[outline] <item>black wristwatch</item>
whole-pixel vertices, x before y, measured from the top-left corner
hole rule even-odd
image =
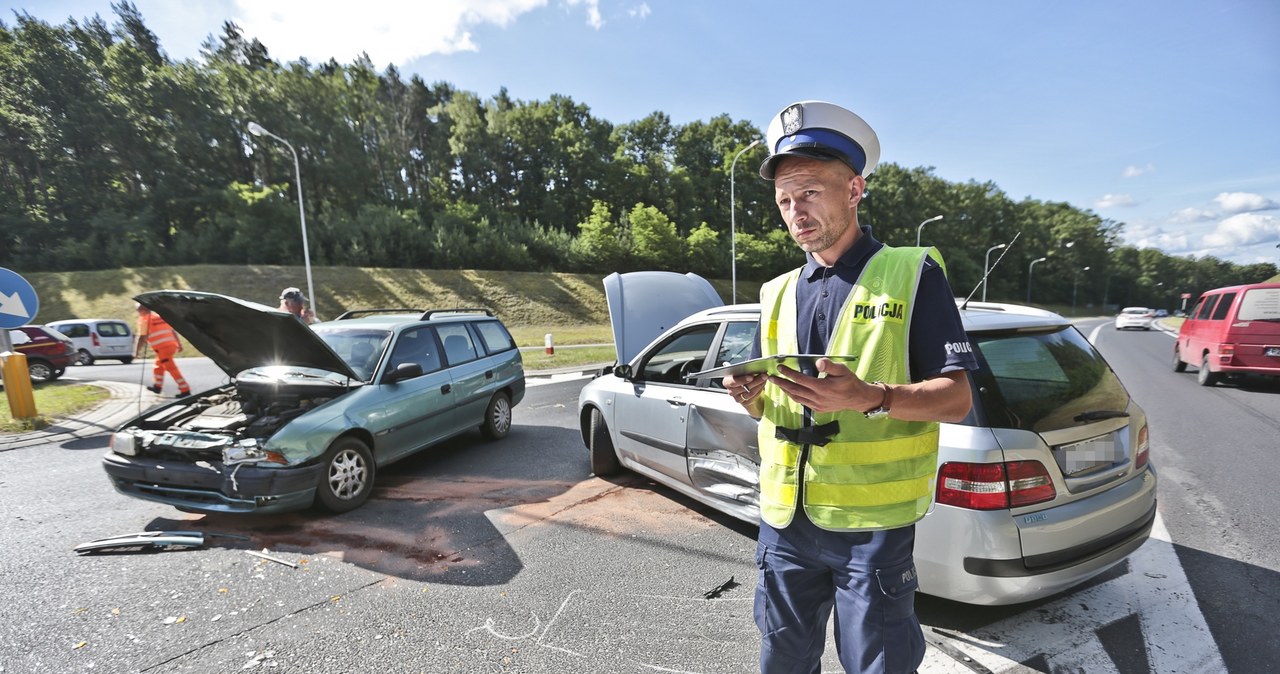
[[[864,412],[864,416],[869,419],[887,418],[891,409],[892,389],[888,384],[881,381],[877,381],[872,384],[881,388],[883,392],[883,397],[881,403],[877,408]]]

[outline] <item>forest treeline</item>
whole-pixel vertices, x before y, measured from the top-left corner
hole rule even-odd
[[[132,3],[120,2],[110,21],[95,16],[53,25],[23,13],[0,25],[0,266],[22,271],[87,270],[186,264],[298,264],[302,255],[295,159],[296,154],[312,265],[580,272],[658,269],[761,280],[797,265],[801,256],[780,224],[770,186],[755,174],[765,151],[759,146],[743,152],[762,131],[726,114],[681,125],[659,110],[637,121],[615,123],[593,116],[588,105],[557,94],[544,101],[515,101],[504,88],[489,98],[373,64],[367,56],[348,63],[278,62],[230,21],[206,41],[198,59],[173,61]],[[957,294],[965,295],[981,280],[992,247],[1020,236],[988,280],[989,299],[1176,306],[1178,293],[1273,277],[1275,265],[1237,265],[1211,257],[1183,258],[1121,244],[1121,224],[1065,203],[1012,199],[991,182],[948,182],[926,167],[907,168],[886,162],[871,176],[860,216],[888,244],[914,245],[918,237],[942,250]],[[249,133],[253,121],[277,137]],[[736,209],[730,212],[731,172]]]

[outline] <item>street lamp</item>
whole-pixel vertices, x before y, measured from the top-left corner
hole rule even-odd
[[[1027,302],[1029,306],[1031,303],[1032,274],[1035,264],[1048,260],[1047,257],[1041,257],[1031,261],[1028,270]]]
[[[268,136],[286,145],[293,155],[295,166],[295,180],[297,188],[304,259],[308,290],[308,296],[313,314],[316,310],[316,297],[314,291],[309,255],[309,248],[307,238],[307,232],[300,174],[300,165],[297,152],[289,142],[267,130],[254,121],[250,121],[247,126],[249,132],[255,136]]]
[[[944,215],[939,214],[920,223],[917,229],[917,240],[916,245],[920,247],[921,239],[921,235],[922,229],[925,224],[943,219]]]
[[[736,167],[736,163],[739,157],[746,152],[762,142],[761,139],[757,139],[735,154],[731,164],[731,273],[732,303],[736,305],[736,203],[734,193],[734,174]]]
[[[989,258],[991,253],[995,250],[1006,248],[1008,244],[999,244],[989,248],[986,252],[984,264],[984,274],[982,280],[983,289],[982,300],[984,303],[987,298],[987,276],[989,273]]]
[[[1079,271],[1088,271],[1092,268],[1090,266],[1086,266],[1075,273],[1073,280],[1072,309],[1073,316],[1075,314]]]

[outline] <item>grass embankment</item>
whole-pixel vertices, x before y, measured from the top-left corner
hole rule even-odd
[[[12,416],[7,395],[0,395],[0,433],[18,433],[35,430],[49,426],[51,418],[72,414],[92,407],[108,397],[109,393],[105,389],[95,386],[56,381],[35,386],[34,393],[35,406],[38,415],[33,419],[16,420]]]

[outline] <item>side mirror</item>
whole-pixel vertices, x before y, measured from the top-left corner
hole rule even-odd
[[[422,367],[416,363],[402,363],[384,377],[383,383],[389,384],[423,375]]]
[[[628,364],[619,364],[613,368],[613,372],[614,376],[621,378],[625,380],[630,380],[633,374],[631,366]]]

